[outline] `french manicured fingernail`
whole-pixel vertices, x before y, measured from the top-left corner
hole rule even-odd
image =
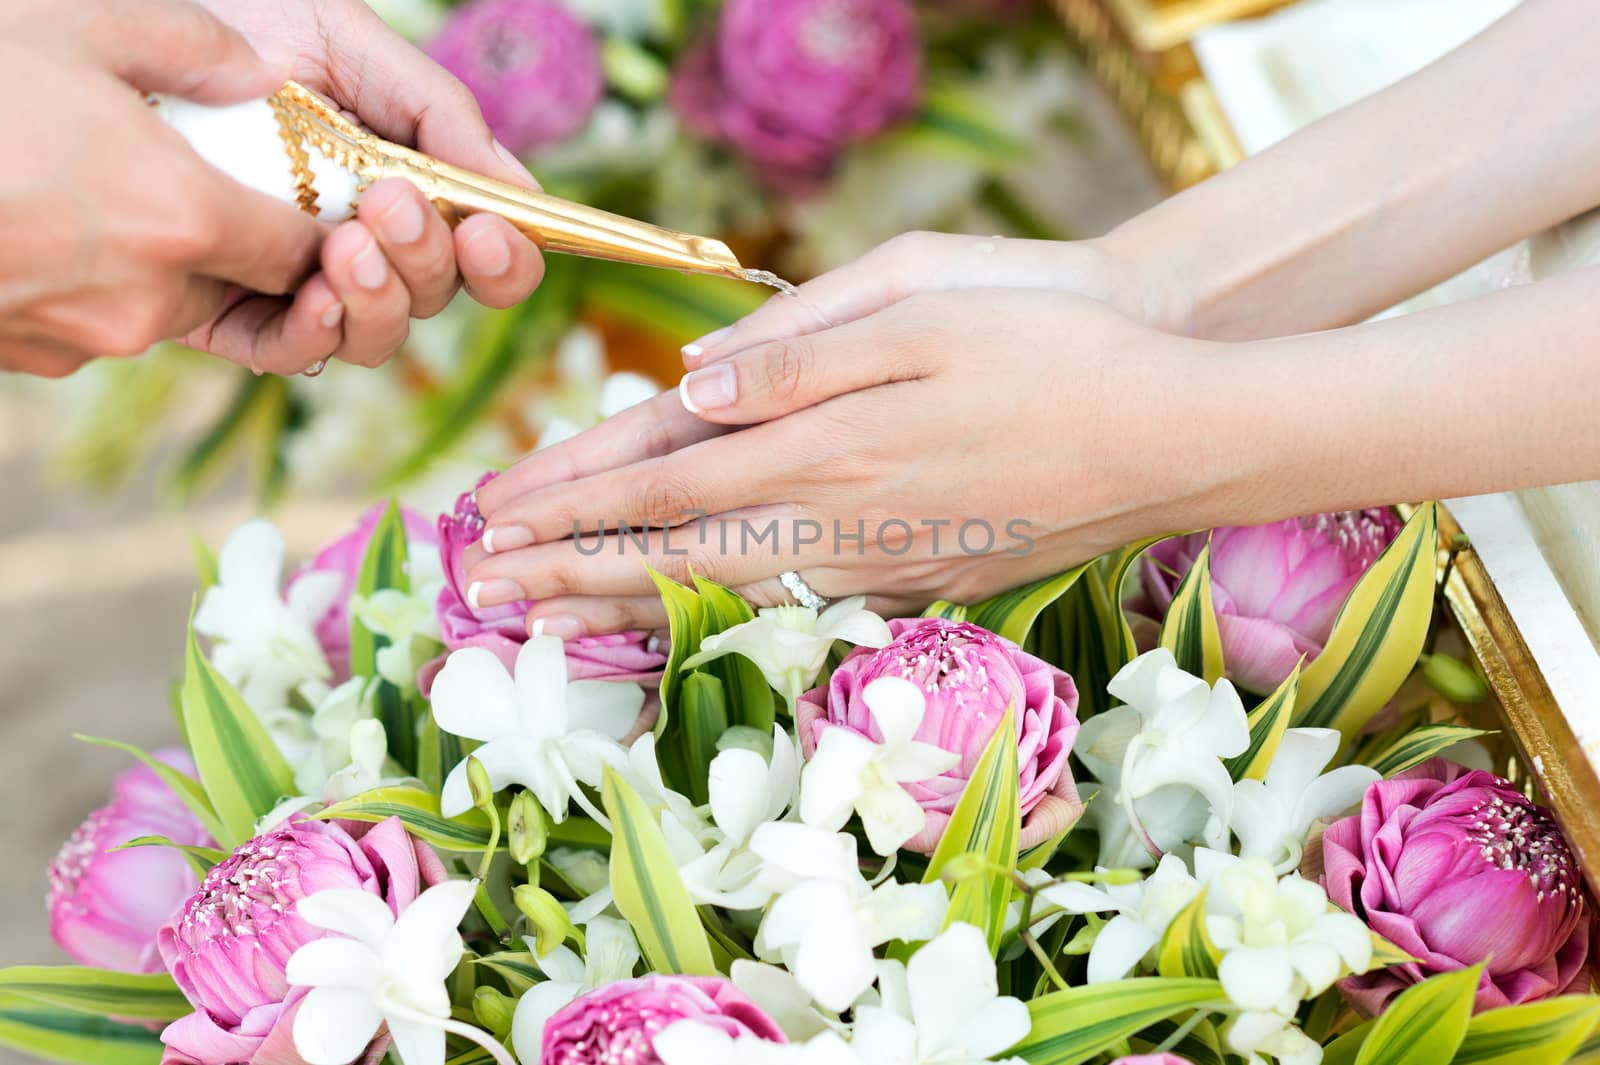
[[[513,581],[505,579],[493,579],[486,581],[475,581],[470,584],[467,591],[467,601],[474,610],[514,602],[523,599],[525,595],[521,587]]]
[[[487,528],[482,537],[482,544],[485,552],[492,555],[500,552],[511,551],[530,546],[535,542],[532,531],[526,526],[513,524]]]
[[[731,325],[714,331],[682,347],[681,352],[687,358],[698,358],[704,354],[706,350],[727,337],[731,332],[733,328]]]
[[[497,154],[509,167],[518,172],[525,175],[537,185],[537,180],[533,176],[526,164],[500,142],[496,141],[494,147]]]
[[[385,256],[374,240],[369,238],[366,245],[351,261],[352,274],[357,284],[372,291],[381,288],[389,277],[389,268]]]
[[[583,627],[578,618],[568,615],[555,615],[534,620],[530,628],[531,636],[554,636],[566,640],[575,639],[583,635]]]
[[[391,242],[398,244],[410,244],[420,240],[424,233],[426,220],[421,207],[412,194],[407,194],[399,197],[384,211],[379,220],[384,233]]]
[[[320,322],[323,327],[329,329],[336,328],[341,322],[345,312],[344,304],[336,301],[328,306],[321,315]]]
[[[693,413],[725,407],[732,404],[737,397],[736,378],[733,366],[726,362],[686,374],[680,382],[680,397],[686,409]]]
[[[476,272],[488,277],[500,277],[508,272],[512,263],[511,248],[501,233],[491,228],[485,228],[472,235],[467,243]]]

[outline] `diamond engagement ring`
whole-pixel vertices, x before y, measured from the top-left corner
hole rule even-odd
[[[797,571],[788,571],[781,574],[779,578],[784,587],[790,592],[801,606],[819,611],[828,605],[829,600],[815,592],[800,576]]]

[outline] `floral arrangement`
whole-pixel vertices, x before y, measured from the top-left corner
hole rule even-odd
[[[1118,207],[1100,190],[1061,181],[1062,169],[1109,155],[1120,142],[1108,107],[1093,108],[1092,91],[1045,3],[998,0],[461,0],[374,0],[379,13],[469,85],[496,134],[557,195],[678,229],[726,238],[745,261],[798,279],[844,263],[906,229],[940,229],[1057,239],[1102,230],[1145,206],[1153,191],[1138,173],[1111,176],[1103,185],[1133,189]],[[677,346],[734,321],[771,293],[759,286],[551,255],[541,291],[523,305],[496,313],[462,298],[437,319],[417,323],[406,349],[377,374],[337,365],[317,381],[254,376],[171,347],[138,361],[104,360],[70,382],[55,458],[62,474],[93,486],[112,487],[152,457],[171,451],[170,480],[181,498],[201,496],[242,463],[251,469],[261,497],[375,487],[427,494],[429,475],[446,484],[602,416],[606,375],[625,370],[657,392],[682,374]],[[159,437],[183,421],[181,447]]]
[[[1550,812],[1486,766],[1481,733],[1414,695],[1421,676],[1470,697],[1470,670],[1426,649],[1436,586],[1436,507],[1362,511],[1139,544],[980,604],[935,603],[922,617],[881,619],[856,600],[755,610],[716,583],[656,578],[672,629],[568,641],[526,634],[522,606],[479,610],[461,593],[460,554],[483,530],[470,493],[434,522],[388,504],[285,579],[282,540],[266,521],[243,525],[205,566],[177,698],[183,746],[150,754],[104,739],[137,759],[50,868],[50,927],[77,966],[0,970],[0,1042],[59,1061],[215,1065],[445,1065],[715,1065],[747,1062],[918,1065],[1555,1063],[1571,1059],[1600,1019],[1591,984],[1592,917],[1576,860]]]

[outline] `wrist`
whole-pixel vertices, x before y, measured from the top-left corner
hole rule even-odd
[[[1202,300],[1194,285],[1185,280],[1190,275],[1173,267],[1180,259],[1180,250],[1162,226],[1141,222],[1141,215],[1094,239],[1083,242],[1099,259],[1099,270],[1109,281],[1104,301],[1128,317],[1158,331],[1178,336],[1208,339],[1204,331],[1196,328],[1195,309]]]

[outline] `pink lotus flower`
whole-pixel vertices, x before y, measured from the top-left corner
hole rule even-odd
[[[598,42],[590,28],[556,0],[475,0],[456,9],[427,51],[474,92],[486,121],[502,144],[519,154],[563,141],[582,127],[600,100],[604,87]]]
[[[543,1029],[540,1065],[609,1065],[614,1062],[627,1062],[631,1065],[659,1065],[661,1060],[651,1041],[667,1027],[679,1021],[697,1022],[731,1037],[753,1036],[779,1044],[787,1040],[778,1025],[730,982],[718,977],[654,975],[618,981],[576,998],[552,1016]]]
[[[183,846],[215,846],[214,841],[184,804],[151,768],[141,765],[118,775],[112,802],[92,813],[67,841],[50,866],[48,905],[53,939],[79,964],[138,973],[161,972],[162,964],[157,947],[157,933],[191,895],[199,879],[186,856],[171,847],[151,846],[112,852],[114,848],[142,836],[161,836]],[[196,768],[185,751],[158,751],[157,758],[178,770],[193,775]]]
[[[1164,1053],[1126,1056],[1115,1060],[1111,1065],[1192,1065],[1191,1061],[1169,1052]]]
[[[1339,610],[1353,587],[1398,533],[1402,523],[1386,508],[1321,514],[1259,526],[1217,528],[1211,532],[1210,570],[1213,596],[1228,674],[1239,687],[1261,694],[1270,693],[1288,676],[1302,655],[1314,660],[1328,640]],[[1130,611],[1160,621],[1166,616],[1176,589],[1207,542],[1205,532],[1164,541],[1148,551],[1141,569],[1144,600],[1129,603]]]
[[[780,184],[806,183],[827,172],[842,146],[868,138],[910,115],[919,95],[921,53],[913,10],[905,0],[729,0],[714,41],[691,50],[675,77],[670,99],[687,126],[705,138],[730,141],[746,154],[764,177]]]
[[[440,629],[447,653],[466,647],[482,647],[492,652],[513,672],[519,650],[528,638],[525,617],[535,603],[525,601],[475,609],[468,601],[463,557],[467,548],[481,539],[485,523],[470,492],[459,497],[453,513],[441,516],[438,523],[439,547],[446,580],[436,605]],[[582,637],[565,642],[569,681],[588,680],[631,681],[650,684],[658,679],[667,656],[650,649],[648,632],[635,631],[608,635]],[[424,696],[446,659],[441,657],[424,668],[419,679]],[[488,483],[495,474],[485,474],[476,487]]]
[[[796,708],[797,731],[808,759],[825,729],[842,726],[882,742],[862,695],[867,684],[882,676],[898,676],[914,682],[926,695],[925,718],[913,738],[961,756],[959,764],[939,777],[902,785],[928,815],[924,829],[904,847],[930,854],[935,848],[971,774],[1009,705],[1016,708],[1020,796],[1023,821],[1020,844],[1025,849],[1051,838],[1075,819],[1081,808],[1067,761],[1077,732],[1077,691],[1070,676],[991,632],[971,624],[932,618],[891,620],[892,642],[880,649],[859,648],[849,654],[832,675],[828,686],[803,694]]]
[[[293,1018],[308,988],[290,988],[284,972],[288,960],[301,945],[329,934],[301,919],[295,908],[300,899],[326,889],[355,889],[380,896],[397,916],[427,887],[447,879],[444,867],[428,847],[410,837],[397,817],[373,826],[300,820],[246,842],[229,858],[213,868],[178,916],[159,931],[160,956],[196,1012],[171,1024],[162,1035],[167,1065],[286,1065],[300,1061],[292,1039]]]
[[[1360,812],[1330,826],[1322,839],[1323,882],[1330,899],[1419,961],[1349,978],[1339,985],[1346,998],[1367,1016],[1376,1016],[1397,993],[1431,975],[1484,962],[1487,966],[1475,998],[1478,1011],[1583,991],[1587,986],[1590,925],[1575,859],[1552,816],[1501,778],[1438,759],[1368,788]]]
[[[334,673],[333,683],[337,684],[349,678],[349,648],[351,623],[348,608],[373,535],[386,510],[386,505],[378,504],[369,509],[352,530],[325,547],[290,580],[288,588],[311,572],[333,572],[341,577],[342,585],[332,604],[316,624],[316,636]],[[424,547],[433,548],[437,543],[437,535],[426,516],[404,508],[402,514],[408,545],[414,549]]]

